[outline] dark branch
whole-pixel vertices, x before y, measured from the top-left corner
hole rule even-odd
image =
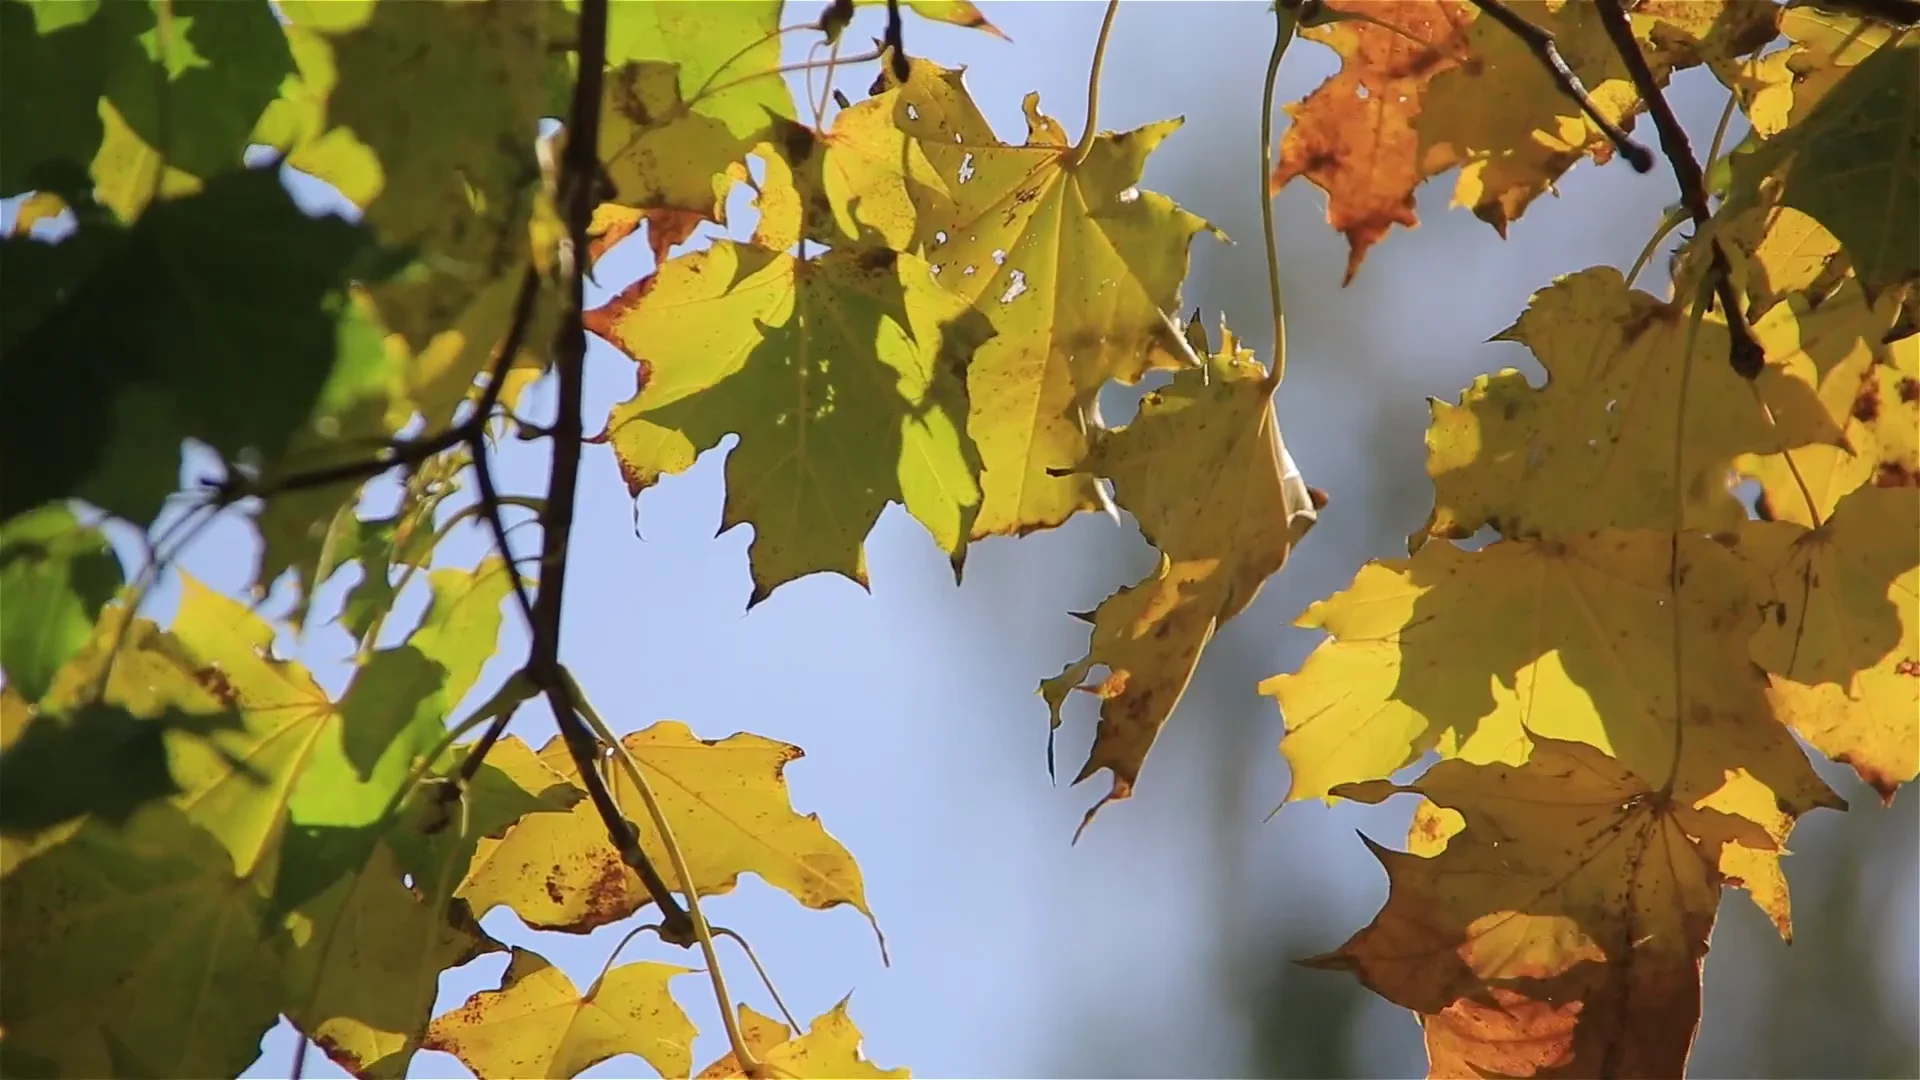
[[[884,43],[891,51],[890,65],[892,74],[898,82],[904,84],[909,77],[911,68],[910,61],[904,49],[903,36],[903,21],[899,0],[887,0],[888,21],[884,33]]]
[[[1547,70],[1560,90],[1578,104],[1587,117],[1596,124],[1636,172],[1645,173],[1653,168],[1653,155],[1648,149],[1635,141],[1617,124],[1603,114],[1559,51],[1553,35],[1548,31],[1530,22],[1507,7],[1503,0],[1471,0],[1476,7],[1523,41]]]
[[[599,743],[583,719],[560,663],[561,617],[583,439],[582,408],[587,335],[584,325],[586,251],[600,168],[597,153],[605,65],[609,0],[583,0],[580,13],[578,74],[569,113],[560,172],[561,207],[570,239],[565,305],[555,357],[559,401],[552,429],[553,454],[546,505],[538,591],[531,605],[531,650],[526,673],[545,695],[584,786],[623,861],[636,873],[661,911],[663,940],[685,945],[694,941],[691,920],[639,846],[637,830],[621,813],[601,774]]]
[[[1606,33],[1625,64],[1637,92],[1646,103],[1657,131],[1663,153],[1671,164],[1683,202],[1696,226],[1705,226],[1710,219],[1704,175],[1691,143],[1633,36],[1628,14],[1619,0],[1598,0],[1597,10]],[[1730,362],[1736,373],[1749,380],[1756,378],[1765,366],[1765,354],[1744,317],[1744,311],[1732,283],[1729,264],[1717,240],[1709,238],[1710,274],[1715,292],[1727,320],[1731,339]]]

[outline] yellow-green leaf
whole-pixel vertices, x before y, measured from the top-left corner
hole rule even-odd
[[[905,1080],[912,1075],[908,1068],[882,1069],[865,1059],[860,1048],[862,1037],[847,1013],[848,999],[842,999],[834,1008],[812,1020],[807,1032],[794,1037],[785,1025],[758,1014],[742,1004],[739,1009],[745,1041],[762,1065],[777,1075],[814,1080]],[[699,1073],[700,1080],[724,1080],[746,1076],[734,1054],[729,1053]]]
[[[664,1077],[684,1076],[691,1070],[694,1026],[671,996],[669,981],[691,969],[655,962],[632,962],[611,969],[582,995],[566,975],[532,951],[516,948],[499,990],[477,992],[460,1007],[432,1021],[425,1047],[453,1054],[484,1080],[567,1080],[586,1068],[619,1054],[632,1053],[641,1056]]]
[[[1147,157],[1182,123],[1177,119],[1096,138],[1082,162],[1059,124],[1039,111],[1037,94],[1026,96],[1028,138],[1020,146],[1000,141],[964,88],[960,72],[915,59],[908,82],[839,113],[826,137],[826,190],[843,218],[841,228],[873,233],[924,255],[943,286],[990,316],[997,336],[982,347],[969,372],[969,430],[981,450],[984,502],[971,528],[975,537],[1051,527],[1096,503],[1092,477],[1048,473],[1077,466],[1088,450],[1094,396],[1108,380],[1136,381],[1146,370],[1179,366],[1180,348],[1168,338],[1164,314],[1177,312],[1193,235],[1210,226],[1163,195],[1138,188]]]
[[[703,897],[732,890],[742,872],[751,872],[813,909],[849,903],[871,919],[858,866],[845,848],[828,834],[815,815],[799,815],[791,807],[783,773],[786,765],[802,756],[800,748],[743,732],[718,741],[698,739],[682,722],[663,721],[621,739],[652,785]],[[644,887],[611,846],[592,804],[580,803],[566,814],[536,813],[523,818],[499,841],[483,841],[460,893],[479,916],[504,903],[532,927],[582,932],[626,917],[650,901]],[[609,786],[623,811],[640,823],[641,846],[673,887],[672,863],[648,821],[642,800],[617,767],[609,770]],[[541,751],[541,761],[569,780],[578,776],[562,740],[557,737]]]
[[[1726,324],[1710,314],[1701,319],[1688,354],[1689,312],[1626,286],[1620,271],[1597,267],[1564,277],[1537,293],[1520,319],[1496,339],[1525,343],[1548,371],[1547,385],[1535,390],[1516,369],[1478,378],[1456,406],[1433,400],[1427,468],[1435,484],[1435,506],[1427,524],[1410,541],[1415,549],[1429,537],[1465,538],[1487,524],[1509,538],[1573,536],[1609,526],[1671,528],[1676,500],[1684,505],[1684,527],[1708,530],[1731,529],[1746,517],[1725,482],[1736,455],[1840,440],[1839,425],[1817,402],[1812,385],[1787,367],[1806,348],[1795,313],[1779,306],[1755,330],[1767,352],[1768,365],[1752,386],[1731,371]]]
[[[1759,630],[1752,639],[1752,658],[1770,674],[1769,696],[1782,719],[1829,757],[1849,764],[1886,799],[1920,772],[1920,539],[1920,502],[1912,488],[1885,488],[1866,485],[1843,497],[1817,530],[1782,521],[1749,523],[1749,555],[1770,575],[1771,588]]]
[[[1078,688],[1101,698],[1099,732],[1075,783],[1106,767],[1113,772],[1112,790],[1100,803],[1128,797],[1152,743],[1179,701],[1213,632],[1254,600],[1267,577],[1279,570],[1294,544],[1315,521],[1316,508],[1277,431],[1267,370],[1229,336],[1203,370],[1183,370],[1165,388],[1147,393],[1132,424],[1099,436],[1083,470],[1114,480],[1116,502],[1135,516],[1143,533],[1161,552],[1159,567],[1145,579],[1105,600],[1097,610],[1089,653],[1040,686],[1058,728],[1064,701]],[[1081,685],[1098,665],[1108,673],[1098,686]]]
[[[722,530],[749,523],[755,528],[749,554],[754,586],[750,607],[788,580],[827,570],[867,584],[864,540],[888,502],[902,503],[957,564],[980,502],[977,459],[966,433],[966,369],[977,345],[989,332],[985,319],[936,284],[920,258],[886,249],[837,249],[811,261],[784,252],[790,241],[762,245],[718,242],[706,250],[674,259],[588,315],[588,326],[638,361],[640,389],[633,399],[614,407],[605,433],[635,496],[665,473],[681,472],[730,432],[741,436],[727,463],[728,494]],[[788,208],[768,210],[760,231],[797,230],[798,202],[779,164],[770,162],[765,202],[786,198]]]

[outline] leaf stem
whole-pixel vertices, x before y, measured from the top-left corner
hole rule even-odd
[[[1669,161],[1683,200],[1696,226],[1705,227],[1711,219],[1702,168],[1694,154],[1686,132],[1666,98],[1633,34],[1629,17],[1620,0],[1597,0],[1596,10],[1608,38],[1625,65],[1634,86],[1646,104],[1655,125],[1663,153]],[[1748,381],[1757,377],[1765,365],[1765,352],[1745,320],[1743,307],[1733,289],[1730,265],[1717,239],[1709,238],[1710,265],[1708,274],[1727,321],[1731,341],[1729,361],[1735,372]]]
[[[1273,171],[1273,115],[1278,73],[1284,56],[1298,29],[1301,3],[1281,0],[1273,5],[1276,17],[1275,37],[1267,68],[1262,100],[1259,186],[1261,202],[1261,217],[1266,255],[1273,340],[1273,362],[1267,380],[1275,388],[1284,376],[1286,365],[1285,320],[1278,266],[1277,246],[1272,205],[1274,196],[1270,182]]]
[[[1112,27],[1117,13],[1120,0],[1109,0],[1096,42],[1088,80],[1087,103],[1083,133],[1071,152],[1070,167],[1078,167],[1089,157],[1097,134],[1099,100],[1102,70]]]
[[[732,1051],[748,1077],[760,1076],[761,1068],[744,1039],[720,965],[711,929],[704,916],[691,870],[653,791],[632,755],[593,708],[571,673],[563,668],[560,674],[571,690],[583,716],[599,737],[613,748],[615,760],[640,795],[678,878],[687,903],[686,911],[707,966],[709,978],[717,999]]]

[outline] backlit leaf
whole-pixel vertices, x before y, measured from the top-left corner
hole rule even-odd
[[[1302,175],[1328,194],[1328,222],[1350,239],[1346,279],[1350,283],[1366,253],[1393,225],[1416,226],[1413,191],[1424,181],[1459,166],[1453,204],[1465,206],[1501,232],[1583,156],[1603,163],[1613,155],[1612,144],[1571,99],[1559,91],[1525,42],[1466,0],[1378,0],[1355,9],[1364,19],[1336,21],[1300,32],[1340,54],[1344,66],[1300,104],[1286,106],[1293,120],[1282,141],[1273,178],[1275,190]],[[1754,50],[1773,37],[1780,9],[1766,0],[1662,0],[1637,5],[1630,16],[1635,36],[1657,79],[1664,83],[1672,71]],[[1508,0],[1512,12],[1553,34],[1560,52],[1605,116],[1627,122],[1644,107],[1599,20],[1595,4],[1584,0]]]
[[[1106,767],[1114,779],[1106,801],[1128,797],[1151,745],[1183,694],[1204,649],[1218,627],[1247,607],[1315,519],[1316,508],[1276,429],[1267,370],[1229,336],[1204,369],[1179,371],[1167,387],[1147,394],[1133,423],[1098,436],[1084,470],[1114,480],[1116,502],[1135,516],[1143,533],[1161,551],[1160,565],[1146,579],[1113,595],[1097,609],[1089,653],[1040,687],[1058,728],[1063,704],[1074,689],[1087,689],[1101,699],[1099,733],[1075,783]],[[1097,665],[1109,672],[1097,686],[1082,685]]]
[[[741,1005],[740,1013],[745,1040],[762,1065],[779,1075],[816,1080],[904,1080],[912,1075],[907,1068],[883,1069],[866,1060],[860,1051],[862,1036],[848,1015],[846,998],[812,1021],[807,1032],[790,1038],[790,1030],[783,1024],[760,1015]],[[746,1076],[731,1052],[699,1073],[700,1080],[721,1080]]]
[[[1911,241],[1920,231],[1920,43],[1898,42],[1881,47],[1847,71],[1803,120],[1735,161],[1730,205],[1740,207],[1757,198],[1762,177],[1778,177],[1780,203],[1799,209],[1819,221],[1841,241],[1862,284],[1872,292],[1920,275],[1920,246]]]
[[[1273,675],[1260,690],[1276,698],[1289,727],[1281,746],[1293,773],[1288,800],[1324,798],[1341,784],[1386,778],[1430,749],[1476,764],[1520,764],[1538,737],[1584,742],[1612,756],[1650,788],[1667,788],[1689,806],[1718,796],[1765,834],[1813,807],[1843,805],[1819,778],[1767,705],[1764,680],[1747,656],[1746,641],[1759,626],[1754,572],[1728,547],[1692,532],[1679,538],[1681,595],[1674,597],[1669,578],[1670,534],[1609,530],[1573,539],[1496,543],[1472,553],[1446,543],[1429,544],[1409,560],[1384,560],[1364,566],[1350,589],[1311,606],[1298,623],[1331,632],[1296,674]],[[1784,890],[1770,915],[1784,921]]]
[[[0,593],[6,597],[0,605],[0,669],[4,670],[8,685],[30,702],[44,695],[58,670],[87,643],[101,610],[123,582],[120,562],[99,530],[81,525],[67,508],[56,504],[0,524]]]
[[[1730,529],[1745,517],[1725,482],[1736,455],[1840,440],[1839,424],[1817,402],[1812,386],[1787,366],[1808,347],[1795,312],[1779,306],[1754,329],[1767,351],[1768,366],[1752,386],[1730,370],[1725,324],[1710,314],[1701,320],[1689,355],[1689,317],[1686,309],[1627,288],[1618,269],[1598,267],[1567,276],[1535,295],[1525,314],[1497,339],[1525,343],[1548,371],[1547,386],[1535,390],[1519,370],[1478,377],[1457,406],[1434,400],[1426,466],[1435,484],[1435,508],[1425,528],[1410,541],[1416,548],[1429,537],[1466,537],[1488,524],[1509,538],[1569,536],[1605,527],[1671,527],[1676,499],[1683,500],[1685,528]]]
[[[505,333],[529,250],[528,230],[539,176],[533,141],[547,102],[547,79],[565,54],[547,48],[565,13],[560,6],[489,0],[476,3],[405,0],[292,0],[281,7],[295,26],[309,32],[301,48],[301,86],[289,91],[300,117],[283,123],[303,139],[291,147],[291,164],[328,182],[365,211],[365,222],[385,244],[415,253],[415,272],[371,290],[372,301],[396,348],[409,357],[405,375],[406,400],[436,429],[445,423]],[[412,409],[402,408],[389,421],[397,428]],[[526,341],[543,345],[552,334],[535,332]]]
[[[639,362],[639,393],[613,409],[605,435],[635,496],[665,473],[681,472],[729,432],[741,436],[727,463],[727,503],[721,529],[754,525],[750,556],[756,604],[785,582],[818,571],[834,571],[866,586],[865,538],[889,501],[902,503],[957,563],[980,503],[977,460],[967,433],[966,370],[977,345],[989,333],[985,319],[936,284],[922,260],[886,249],[837,249],[810,261],[785,253],[797,224],[797,201],[790,211],[768,211],[755,244],[719,241],[707,250],[673,259],[589,315],[588,326]],[[779,165],[770,163],[764,201],[794,198]]]
[[[1920,502],[1912,490],[1867,486],[1846,495],[1819,529],[1784,522],[1750,523],[1751,556],[1770,573],[1771,595],[1752,643],[1753,659],[1770,673],[1769,695],[1782,719],[1829,757],[1849,764],[1886,799],[1920,772]]]
[[[1387,870],[1391,891],[1375,921],[1337,950],[1309,963],[1353,972],[1371,989],[1422,1016],[1432,1076],[1598,1075],[1681,1076],[1700,1017],[1700,968],[1724,883],[1715,863],[1723,847],[1766,841],[1748,821],[1669,797],[1589,745],[1541,738],[1524,765],[1442,761],[1406,787],[1378,780],[1340,788],[1344,796],[1375,803],[1399,792],[1417,793],[1464,819],[1464,829],[1406,854],[1370,845]]]
[[[781,63],[780,2],[755,1],[723,4],[626,3],[611,7],[608,32],[610,64],[598,150],[615,188],[614,203],[648,212],[655,230],[684,218],[721,220],[731,179],[724,174],[770,132],[773,119],[793,117],[795,109],[785,80],[775,72]],[[663,258],[667,245],[655,236],[655,256]]]
[[[1864,484],[1911,489],[1920,487],[1920,338],[1909,337],[1881,345],[1894,321],[1898,300],[1888,296],[1869,309],[1859,288],[1850,283],[1810,312],[1796,311],[1795,317],[1809,346],[1787,361],[1797,378],[1818,386],[1819,404],[1843,432],[1843,445],[1814,444],[1783,453],[1742,455],[1735,464],[1738,471],[1761,482],[1760,504],[1763,516],[1810,526],[1829,517],[1842,498]]]
[[[703,897],[731,891],[742,872],[751,872],[813,909],[849,903],[872,920],[859,868],[842,845],[828,834],[815,815],[800,815],[791,808],[783,774],[785,766],[803,755],[799,748],[743,732],[718,741],[700,740],[681,722],[663,721],[621,739],[652,785]],[[460,893],[479,916],[504,903],[533,928],[584,932],[623,918],[650,902],[643,885],[609,844],[603,824],[590,803],[577,804],[568,814],[539,813],[526,816],[498,842],[483,841]],[[671,875],[671,863],[647,817],[642,800],[618,768],[609,769],[609,787],[624,812],[639,824],[642,847],[662,873]],[[578,774],[558,736],[541,751],[540,758],[554,772],[572,781]]]
[[[1182,122],[1171,120],[1095,139],[1085,160],[1075,164],[1073,147],[1058,123],[1040,112],[1037,93],[1024,99],[1029,135],[1021,146],[1001,142],[963,86],[962,73],[915,59],[908,82],[841,112],[826,136],[826,191],[842,214],[841,228],[859,235],[869,231],[923,254],[941,285],[988,315],[997,334],[979,350],[969,371],[969,431],[981,450],[984,502],[971,528],[975,537],[1047,528],[1096,503],[1093,480],[1085,474],[1054,476],[1048,470],[1070,469],[1085,457],[1091,432],[1087,416],[1099,389],[1111,378],[1133,383],[1148,369],[1179,367],[1178,346],[1168,340],[1164,315],[1177,312],[1192,236],[1209,225],[1163,196],[1137,187],[1148,157]]]
[[[684,1076],[691,1070],[694,1027],[669,992],[668,981],[691,970],[659,962],[631,962],[610,969],[583,994],[563,972],[532,951],[516,948],[499,990],[477,992],[460,1008],[433,1020],[425,1046],[453,1054],[482,1078],[548,1078],[564,1080],[617,1054],[637,1053],[665,1077]]]

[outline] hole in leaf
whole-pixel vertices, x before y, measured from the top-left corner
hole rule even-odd
[[[992,254],[992,258],[996,265],[1003,265],[1006,258],[1006,252],[1002,249],[996,249]]]
[[[1139,188],[1131,185],[1117,193],[1117,200],[1123,204],[1130,204],[1136,202],[1140,196]]]
[[[999,298],[999,302],[1004,305],[1010,303],[1027,290],[1024,272],[1017,269],[1012,272],[1009,285]]]
[[[970,181],[976,172],[973,166],[973,155],[969,152],[964,156],[958,171],[958,177],[959,183],[964,184]]]

